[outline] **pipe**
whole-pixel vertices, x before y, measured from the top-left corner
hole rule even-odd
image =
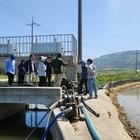
[[[49,107],[50,111],[49,116],[48,114],[48,119],[47,120],[45,130],[47,128],[50,121],[50,118],[52,114],[52,112],[57,105],[58,107],[58,104],[63,102],[65,100],[61,99],[63,100],[59,100],[59,101],[54,103],[53,105]]]
[[[71,106],[67,109],[62,111],[54,117],[48,125],[43,135],[42,136],[41,140],[44,140],[50,129],[53,124],[57,119],[58,118],[62,116],[62,115],[67,113],[71,111],[72,111],[73,108]]]
[[[81,110],[84,114],[86,123],[91,135],[94,140],[100,140],[99,136],[97,135],[95,131],[91,121],[86,112],[84,106],[80,107]],[[82,102],[81,104],[83,105]]]
[[[83,97],[81,97],[81,101],[86,109],[91,112],[91,113],[97,117],[100,117],[100,114],[96,112],[91,108],[87,105],[83,99]]]

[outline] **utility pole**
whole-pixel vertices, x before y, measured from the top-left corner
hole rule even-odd
[[[135,65],[136,63],[135,70],[136,75],[137,74],[137,70],[138,60],[137,55],[140,54],[140,53],[138,53],[137,49],[135,53],[136,56],[136,60]]]
[[[82,0],[78,0],[78,60],[81,60],[82,58]]]
[[[31,26],[31,53],[33,53],[33,29],[34,25],[39,26],[41,25],[39,24],[38,24],[33,21],[33,16],[32,18],[32,23],[31,24],[27,24],[25,25]]]
[[[137,49],[136,51],[136,75],[137,73]]]

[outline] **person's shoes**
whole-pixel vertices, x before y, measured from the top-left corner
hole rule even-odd
[[[93,97],[89,96],[88,99],[93,99]]]
[[[99,96],[95,96],[94,99],[97,99],[98,97]]]
[[[87,93],[82,94],[85,95],[87,95]]]

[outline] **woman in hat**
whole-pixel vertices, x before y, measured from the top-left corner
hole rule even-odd
[[[46,76],[46,70],[47,68],[45,64],[43,63],[46,61],[46,57],[42,56],[39,58],[40,61],[38,65],[38,70],[39,82],[39,86],[45,86],[46,80],[45,82],[46,78],[45,79]]]

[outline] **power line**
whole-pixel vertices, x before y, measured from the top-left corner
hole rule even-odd
[[[26,18],[26,20],[30,20],[28,17],[25,16],[21,11],[21,9],[19,10],[17,8],[15,8],[15,4],[13,3],[13,5],[6,0],[4,1],[11,6],[18,12],[18,15],[19,13],[22,15],[23,18]],[[11,1],[10,1],[11,2]],[[14,6],[13,6],[14,5]]]
[[[23,34],[24,33],[11,26],[1,20],[0,21],[9,27]]]

